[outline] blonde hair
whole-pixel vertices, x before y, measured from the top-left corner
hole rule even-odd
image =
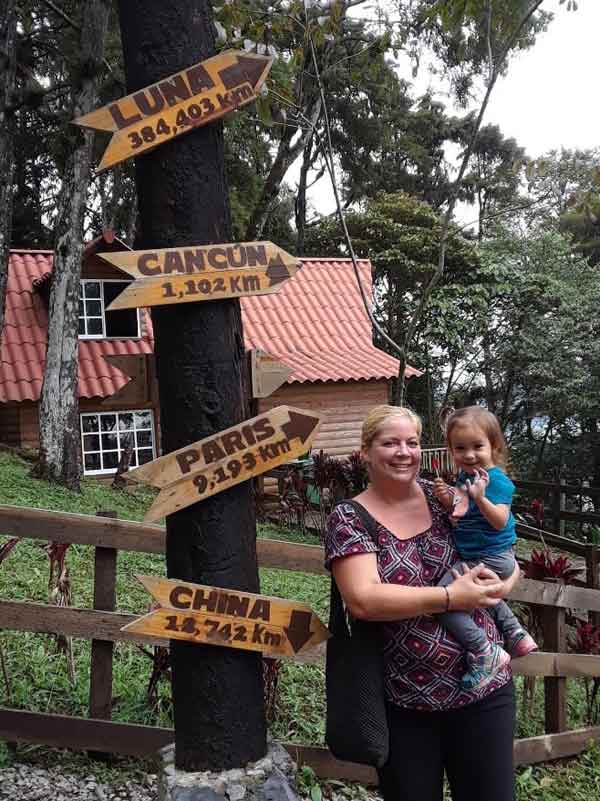
[[[445,433],[448,446],[452,451],[452,431],[457,427],[473,424],[480,428],[490,442],[494,463],[506,471],[508,467],[508,448],[498,418],[492,413],[480,406],[475,405],[462,408],[452,412],[447,419]]]
[[[421,437],[422,427],[422,422],[419,416],[411,410],[405,407],[399,407],[387,405],[380,405],[371,409],[368,414],[363,423],[361,437],[361,449],[366,450],[371,446],[373,441],[383,426],[388,420],[396,418],[408,418],[415,426],[418,436]]]

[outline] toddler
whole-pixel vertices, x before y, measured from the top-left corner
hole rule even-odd
[[[513,573],[516,563],[513,547],[516,540],[515,521],[510,509],[515,488],[506,474],[507,447],[497,417],[481,407],[471,406],[453,412],[448,418],[446,425],[447,444],[458,472],[457,487],[451,488],[440,477],[434,480],[434,494],[448,510],[456,524],[454,535],[457,549],[462,560],[470,565],[483,563],[502,579],[506,579]],[[461,681],[466,690],[485,686],[512,658],[523,656],[538,649],[535,641],[523,628],[506,603],[502,601],[491,609],[504,640],[505,649],[497,645],[492,645],[470,615],[464,612],[450,611],[439,616],[442,623],[467,652],[467,671]],[[442,586],[450,585],[454,578],[450,571],[439,581]],[[462,569],[459,563],[454,569]]]

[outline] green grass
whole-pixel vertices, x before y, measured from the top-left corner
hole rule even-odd
[[[71,683],[65,654],[59,650],[54,636],[2,631],[0,637],[11,681],[10,699],[0,676],[0,703],[35,711],[87,715],[89,684],[90,642],[73,640],[76,669],[75,681]],[[91,514],[99,510],[114,510],[122,519],[141,520],[152,499],[153,491],[136,487],[133,491],[115,492],[106,484],[84,479],[81,495],[29,478],[30,464],[0,451],[0,503]],[[283,662],[279,676],[277,714],[271,729],[277,739],[315,745],[324,744],[324,671],[320,666]],[[157,709],[150,709],[145,696],[152,661],[137,647],[121,643],[115,645],[113,720],[154,725],[172,725],[168,685],[162,682]],[[517,801],[576,801],[600,797],[600,749],[592,749],[577,760],[519,771]],[[0,568],[0,598],[48,603],[48,561],[42,541],[22,540]],[[308,602],[326,622],[328,614],[329,584],[327,577],[272,569],[260,569],[262,593]],[[137,573],[164,575],[164,558],[156,555],[120,552],[118,557],[117,610],[142,614],[149,608],[149,595],[134,578]],[[85,773],[92,771],[114,782],[138,778],[152,765],[130,760],[115,760],[113,766],[91,765],[87,755],[29,746],[18,748],[19,759],[50,765],[59,762],[71,771]],[[67,554],[73,606],[90,607],[92,602],[93,550],[73,544]],[[518,737],[525,737],[543,733],[543,680],[537,679],[532,702],[523,701],[523,679],[516,678],[519,701]],[[585,693],[582,681],[568,680],[569,725],[572,729],[585,725]],[[319,789],[307,768],[300,778],[307,795],[327,797],[333,789],[351,798],[361,798],[361,788],[323,783]],[[259,526],[259,537],[318,545],[318,537],[268,524]],[[0,743],[0,767],[13,759],[12,753]]]

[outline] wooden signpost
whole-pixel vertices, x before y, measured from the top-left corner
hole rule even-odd
[[[137,279],[114,299],[107,310],[165,305],[274,293],[301,268],[301,261],[270,242],[251,242],[175,248],[161,250],[131,251],[97,254],[102,258]]]
[[[268,397],[280,387],[290,376],[295,371],[283,362],[278,360],[263,350],[257,349],[251,352],[250,360],[251,366],[252,394],[254,398],[263,398]]]
[[[100,172],[129,158],[148,151],[194,128],[215,121],[229,112],[255,100],[271,68],[273,58],[231,49],[161,80],[141,90],[74,120],[75,125],[113,132],[113,136],[96,171]]]
[[[145,522],[151,522],[180,510],[300,456],[309,449],[321,417],[290,406],[279,406],[265,413],[146,464],[128,473],[127,479],[149,484],[162,489],[145,517]]]
[[[330,633],[309,606],[303,603],[234,590],[208,586],[150,576],[138,576],[139,580],[161,606],[124,627],[123,631],[165,638],[186,640],[198,643],[257,651],[271,657],[292,656],[310,648],[327,639]]]

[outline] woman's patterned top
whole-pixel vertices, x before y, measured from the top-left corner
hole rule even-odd
[[[384,662],[386,694],[388,701],[401,707],[427,711],[437,711],[455,709],[481,699],[511,680],[510,668],[503,669],[483,690],[465,691],[460,688],[460,680],[465,671],[465,652],[433,616],[423,616],[382,624],[384,632]],[[334,559],[360,553],[377,553],[379,574],[382,582],[418,587],[436,585],[448,569],[458,560],[448,519],[444,509],[434,496],[432,483],[419,480],[430,508],[432,520],[431,528],[409,539],[400,540],[380,523],[373,541],[353,506],[343,502],[337,505],[329,518],[325,542],[326,565],[329,569]],[[476,609],[474,616],[476,623],[485,630],[490,641],[502,643],[491,612]]]

